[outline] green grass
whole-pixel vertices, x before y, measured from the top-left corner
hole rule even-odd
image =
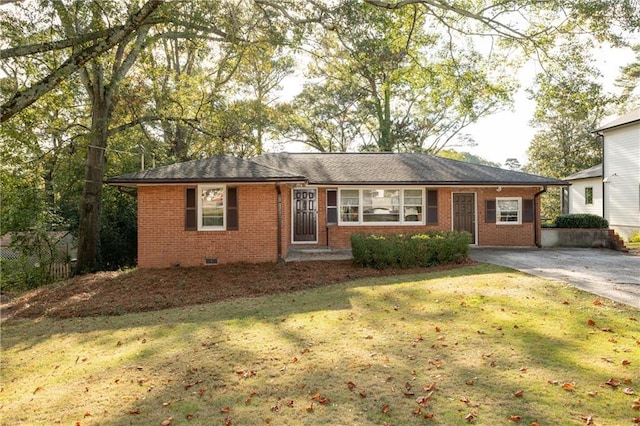
[[[640,415],[632,406],[640,394],[640,327],[638,310],[603,300],[560,283],[542,280],[499,267],[482,265],[438,273],[362,280],[309,291],[140,314],[63,320],[9,321],[2,326],[2,382],[0,396],[2,424],[158,425],[170,417],[174,424],[295,425],[466,424],[465,418],[472,413],[474,425],[510,424],[509,416],[521,416],[520,424],[563,425],[584,424],[589,415],[597,425],[627,425]],[[616,387],[604,384],[611,378],[621,383]],[[431,395],[422,408],[416,400]],[[573,391],[561,388],[564,383],[575,384]],[[636,387],[637,391],[629,396],[623,389]]]

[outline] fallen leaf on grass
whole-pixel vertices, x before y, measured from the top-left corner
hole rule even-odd
[[[631,363],[631,362],[625,359],[623,360],[622,360],[621,364],[624,366],[630,365]]]
[[[271,406],[270,410],[273,412],[279,412],[280,408],[278,405],[273,405],[275,406]]]
[[[131,415],[135,415],[140,414],[140,410],[138,409],[133,409],[129,411],[130,416]]]
[[[416,404],[417,403],[422,407],[426,407],[430,398],[432,397],[433,393],[434,392],[431,392],[425,396],[418,397],[416,400]]]
[[[390,412],[390,408],[388,404],[385,404],[382,408],[382,410],[381,410],[383,414],[388,414]]]
[[[521,416],[517,415],[512,415],[507,419],[511,422],[518,422],[522,419]]]
[[[229,413],[230,411],[230,407],[227,406],[220,409],[221,414],[222,413]]]
[[[474,421],[474,419],[478,416],[474,413],[469,413],[465,416],[465,420],[470,423]]]
[[[43,390],[43,387],[38,386],[33,392],[33,394],[35,394]]]
[[[602,305],[602,302],[601,301],[596,299],[596,300],[593,301],[593,305],[599,306],[597,305]]]
[[[640,424],[640,417],[636,417],[633,419],[633,423],[638,424]]]
[[[170,417],[161,422],[161,426],[168,426],[172,423],[173,419],[174,418]]]
[[[588,320],[588,325],[590,326],[594,326],[596,325],[595,321],[594,321],[591,319]]]
[[[233,423],[231,418],[227,417],[224,420],[224,425],[227,426],[232,426]]]
[[[308,412],[312,412],[313,410],[314,403],[311,403],[310,405],[306,407],[306,411]]]
[[[598,392],[594,391],[591,391],[587,393],[589,397],[590,396],[593,397],[597,396]]]
[[[564,383],[562,386],[562,388],[568,391],[571,391],[575,389],[575,383]]]
[[[581,416],[581,420],[583,420],[584,421],[586,425],[593,425],[593,417],[591,416]]]
[[[363,398],[367,398],[367,393],[364,391],[363,391],[359,393],[360,397]]]
[[[429,391],[434,390],[436,386],[436,384],[435,382],[424,386],[423,385],[423,390],[428,392]]]
[[[469,386],[473,386],[474,385],[474,381],[473,380],[469,380],[464,383]]]
[[[349,381],[347,384],[347,386],[349,390],[353,390],[356,386],[353,382]]]
[[[609,386],[616,388],[615,387],[619,386],[620,382],[617,380],[613,378],[611,378],[606,382],[604,383]]]
[[[317,400],[321,398],[321,394],[319,392],[315,394],[310,398],[313,400]]]
[[[514,396],[519,398],[522,397],[523,397],[524,392],[523,390],[519,390],[514,393]]]
[[[628,395],[632,395],[634,394],[634,390],[631,388],[628,387],[624,389],[623,392]]]
[[[433,419],[435,416],[435,414],[431,413],[425,413],[423,417],[425,419]]]
[[[195,415],[189,413],[185,415],[186,419],[189,420],[193,420],[195,417]]]
[[[552,385],[557,385],[560,383],[556,380],[548,380],[548,383]]]

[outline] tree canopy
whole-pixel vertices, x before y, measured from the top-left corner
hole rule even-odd
[[[370,150],[438,152],[455,142],[469,141],[464,129],[479,118],[509,106],[516,83],[514,76],[521,62],[533,58],[543,64],[547,73],[538,80],[539,101],[550,111],[565,111],[572,120],[584,119],[580,105],[595,105],[598,90],[588,85],[588,74],[568,74],[554,65],[567,60],[585,63],[581,56],[563,57],[556,46],[575,35],[596,42],[624,43],[624,33],[639,30],[640,12],[635,0],[505,0],[500,2],[445,0],[348,0],[303,2],[296,0],[237,0],[181,2],[162,0],[119,0],[111,2],[89,2],[82,0],[27,0],[0,4],[0,116],[2,200],[0,207],[2,232],[61,227],[73,229],[80,241],[79,269],[87,270],[136,261],[107,258],[102,251],[131,253],[114,247],[104,236],[122,231],[122,246],[135,242],[135,207],[125,195],[102,189],[105,177],[146,167],[222,153],[250,156],[291,140],[320,151]],[[538,116],[536,123],[558,136],[559,128],[577,138],[556,116]],[[294,72],[306,82],[291,100],[279,97]],[[559,105],[554,97],[566,95],[573,103]],[[631,86],[635,74],[631,66],[625,73]]]

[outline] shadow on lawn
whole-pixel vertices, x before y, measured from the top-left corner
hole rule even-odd
[[[259,423],[326,424],[335,410],[343,417],[333,419],[340,424],[407,424],[416,419],[411,413],[418,408],[415,398],[427,393],[421,388],[428,383],[438,383],[428,409],[444,424],[463,421],[464,414],[475,411],[481,420],[489,414],[504,420],[514,413],[523,417],[523,423],[559,424],[568,419],[553,418],[545,409],[550,394],[565,391],[549,385],[548,392],[527,388],[530,377],[544,384],[551,379],[584,381],[589,375],[604,383],[606,376],[594,365],[580,366],[583,377],[569,376],[580,348],[578,340],[590,332],[586,319],[598,313],[598,307],[582,303],[570,316],[544,318],[540,313],[549,302],[564,306],[563,301],[576,292],[551,283],[529,291],[527,300],[512,299],[520,280],[502,286],[474,285],[473,277],[508,270],[482,264],[474,267],[427,274],[386,277],[276,295],[268,299],[247,298],[179,309],[109,317],[10,323],[10,329],[23,328],[23,335],[3,336],[3,345],[24,345],[23,352],[54,336],[74,334],[79,342],[92,344],[96,338],[95,331],[111,331],[95,344],[104,350],[138,348],[137,358],[123,360],[107,380],[136,381],[141,374],[150,379],[132,395],[133,401],[103,408],[105,413],[93,413],[91,419],[100,425],[157,424],[170,416],[180,423],[193,414],[192,424],[224,423],[226,416],[243,425],[250,416]],[[330,398],[332,403],[306,410],[316,392]],[[575,408],[588,397],[565,394],[567,407]],[[562,338],[545,332],[551,323],[568,331]],[[57,403],[63,405],[75,396],[62,393]],[[524,388],[527,398],[515,399],[512,393]],[[138,328],[142,330],[123,339],[119,333]],[[408,382],[413,384],[414,395],[406,396]],[[349,381],[357,382],[354,391],[346,388]],[[545,324],[532,324],[528,318],[537,318]],[[258,335],[264,346],[252,345]],[[383,413],[384,404],[390,404],[390,413]],[[439,283],[437,289],[434,278],[446,278]],[[171,351],[180,346],[182,354]],[[471,403],[460,401],[465,396]]]

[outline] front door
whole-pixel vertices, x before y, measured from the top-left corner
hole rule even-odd
[[[317,194],[316,189],[305,189],[294,189],[293,196],[294,200],[293,211],[294,215],[293,220],[293,242],[317,242]]]
[[[472,244],[476,244],[475,229],[475,193],[453,193],[453,229],[459,231],[468,231],[472,236]]]

